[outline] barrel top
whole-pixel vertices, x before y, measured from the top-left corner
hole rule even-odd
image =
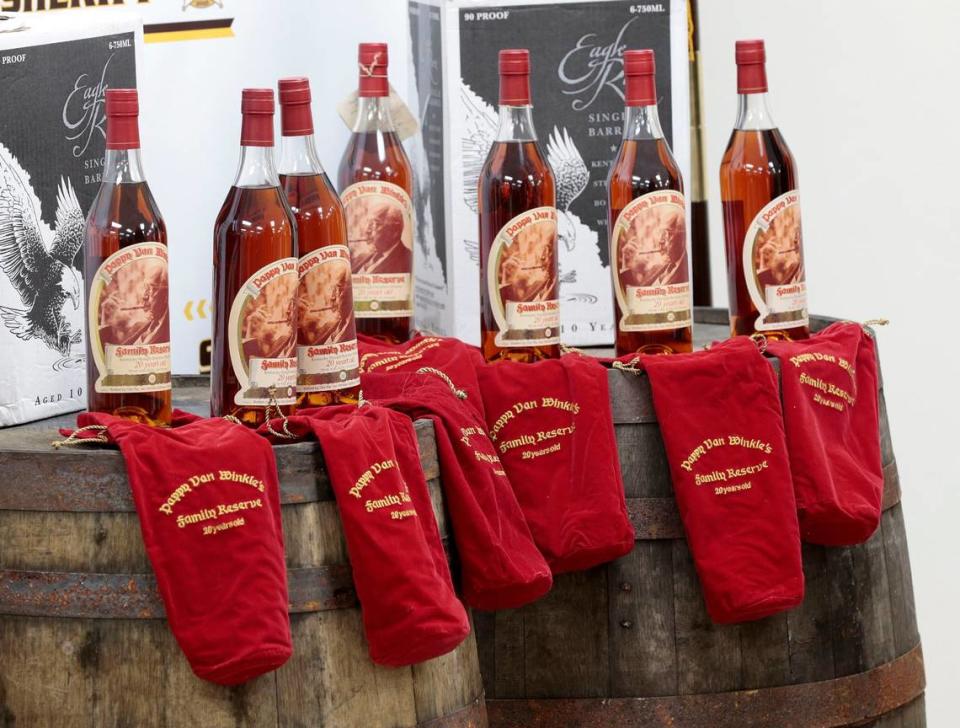
[[[17,426],[0,429],[0,460],[3,464],[4,478],[0,479],[0,509],[126,512],[134,511],[121,454],[115,449],[89,445],[54,450],[51,442],[61,439],[58,428],[74,426],[76,414],[69,414]],[[275,447],[281,487],[281,501],[286,504],[333,499],[319,447],[313,442],[279,445]],[[656,422],[647,377],[611,369],[610,384],[614,422],[620,424]],[[177,377],[174,389],[175,406],[203,416],[209,413],[209,396],[205,377]],[[694,344],[698,349],[728,336],[727,312],[723,309],[698,308],[695,312]],[[431,421],[417,421],[416,428],[425,474],[428,480],[438,477],[439,471]],[[599,357],[613,356],[611,348],[592,348],[585,351]],[[813,317],[810,324],[815,331],[827,325],[832,319]]]

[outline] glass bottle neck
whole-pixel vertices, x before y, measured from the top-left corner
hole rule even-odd
[[[280,186],[274,159],[274,148],[270,146],[241,146],[241,153],[239,166],[234,183],[234,187],[263,187]]]
[[[279,164],[279,173],[285,175],[323,175],[324,171],[317,152],[314,135],[300,135],[282,136],[281,141]]]
[[[388,96],[379,96],[375,97],[359,97],[357,117],[353,128],[353,132],[362,132],[381,131],[386,132],[395,131],[394,125],[390,111]]]
[[[646,106],[626,106],[623,125],[623,140],[649,140],[662,139],[664,135],[659,121],[658,108],[655,104]]]
[[[139,183],[146,182],[142,164],[140,148],[118,150],[114,149],[107,149],[105,159],[105,168],[103,176],[103,182],[112,184]]]
[[[764,93],[752,93],[748,94],[739,94],[739,107],[735,128],[742,130],[766,130],[775,129],[776,125],[769,110],[768,103],[768,95]]]
[[[533,122],[532,105],[517,106],[501,105],[499,109],[499,124],[496,139],[498,141],[536,141],[537,137]]]

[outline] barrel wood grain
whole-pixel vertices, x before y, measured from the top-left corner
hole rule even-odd
[[[798,609],[742,625],[718,626],[710,622],[673,500],[669,473],[646,375],[611,369],[608,380],[625,490],[638,541],[630,554],[575,581],[568,574],[558,577],[553,591],[538,606],[477,617],[478,647],[493,728],[548,725],[575,728],[629,725],[624,716],[655,715],[650,725],[718,726],[685,710],[712,695],[756,695],[751,692],[798,686],[801,695],[818,684],[843,686],[909,659],[911,671],[901,675],[898,668],[888,673],[905,682],[891,688],[901,702],[886,701],[874,694],[882,683],[862,682],[881,714],[858,713],[855,706],[837,705],[834,714],[857,715],[856,724],[892,728],[925,727],[922,664],[897,472],[882,386],[878,392],[881,421],[881,449],[885,480],[884,511],[878,531],[864,544],[844,549],[803,545],[806,597]],[[605,626],[607,643],[579,656],[589,661],[606,649],[608,690],[597,696],[597,681],[571,685],[568,662],[538,663],[538,680],[530,681],[522,671],[504,671],[501,659],[506,653],[516,665],[519,651],[527,656],[526,669],[537,659],[557,658],[554,649],[537,641],[549,635],[526,630],[521,641],[501,628],[525,622],[534,609],[564,626],[563,639],[572,645],[605,637],[591,621],[597,613]],[[718,711],[733,711],[722,725],[821,725],[795,716],[748,713],[752,700],[738,698]],[[696,346],[726,337],[726,311],[702,308],[696,312]],[[595,602],[596,586],[606,575],[606,609]],[[777,710],[777,702],[758,701],[765,711]],[[830,320],[813,319],[812,329],[821,330]],[[824,693],[824,700],[844,697],[836,691]],[[552,679],[542,674],[552,668],[558,674]],[[663,704],[643,702],[663,698]],[[783,712],[798,707],[783,704]]]
[[[346,546],[320,450],[312,443],[277,446],[287,564],[291,579],[291,595],[318,591],[315,583],[297,585],[301,576],[327,574],[343,593],[324,603],[291,603],[292,659],[279,670],[238,687],[224,688],[196,679],[166,625],[154,586],[141,596],[145,607],[130,618],[100,618],[119,603],[98,597],[97,588],[48,594],[11,579],[15,574],[65,580],[94,573],[110,584],[154,584],[119,452],[107,449],[53,451],[49,443],[57,436],[53,425],[0,431],[0,461],[6,474],[11,467],[17,476],[0,482],[0,727],[53,726],[60,728],[167,726],[336,728],[487,728],[476,646],[473,636],[451,654],[410,668],[388,669],[374,665],[369,658],[360,615],[350,581]],[[431,423],[416,424],[422,462],[442,536],[448,535]],[[98,617],[69,618],[49,616],[57,610],[88,610]],[[44,598],[33,603],[33,616],[23,613],[32,595]],[[196,389],[191,404],[199,408],[203,394]]]

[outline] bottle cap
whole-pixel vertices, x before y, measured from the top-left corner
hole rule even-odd
[[[740,40],[735,43],[735,55],[737,65],[746,64],[765,63],[765,45],[763,39],[754,39],[750,40]]]
[[[655,76],[655,58],[654,51],[649,49],[629,50],[624,52],[623,59],[625,78],[625,102],[627,106],[651,106],[657,103]]]
[[[359,86],[359,97],[384,97],[389,95],[388,72],[388,47],[386,43],[360,43],[358,50]]]
[[[293,136],[310,135],[314,133],[311,109],[311,95],[309,81],[306,77],[282,78],[278,83],[281,118],[281,127],[283,136]]]
[[[531,104],[530,84],[529,82],[530,66],[529,50],[525,49],[505,49],[499,51],[499,67],[500,83],[499,104],[507,106],[522,106]]]
[[[106,148],[115,150],[136,149],[140,147],[138,120],[139,110],[137,89],[107,89],[106,94],[105,110],[107,121]]]
[[[642,49],[640,50],[625,50],[623,57],[625,75],[632,76],[655,75],[655,55],[653,50],[649,49]]]
[[[275,111],[274,93],[272,89],[263,89],[247,88],[242,90],[242,114],[265,114],[272,115]]]
[[[136,89],[115,89],[111,88],[106,90],[105,96],[106,96],[105,112],[107,116],[138,116],[139,112],[138,97],[138,93]]]
[[[241,107],[243,116],[241,136],[241,146],[274,146],[274,141],[273,117],[275,109],[273,89],[258,89],[248,88],[243,90]]]
[[[759,39],[737,41],[735,45],[735,56],[738,73],[738,93],[742,94],[761,93],[766,93],[768,89],[765,68],[765,45],[763,40]]]
[[[280,79],[278,83],[279,95],[279,101],[281,105],[302,104],[309,104],[312,100],[311,95],[309,81],[306,77],[292,77]]]
[[[504,49],[499,52],[499,71],[500,75],[529,75],[530,71],[530,66],[529,51],[526,49]]]

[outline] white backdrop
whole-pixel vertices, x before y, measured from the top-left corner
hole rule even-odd
[[[715,294],[722,306],[726,294],[716,173],[736,109],[733,43],[737,38],[766,38],[773,111],[799,163],[810,303],[814,312],[861,320],[886,316],[893,324],[879,334],[887,399],[903,486],[903,498],[927,668],[929,722],[934,728],[956,725],[960,679],[960,634],[954,618],[960,595],[957,561],[960,479],[948,461],[958,440],[960,348],[953,318],[960,281],[960,243],[956,175],[960,151],[955,119],[960,108],[954,78],[960,66],[960,2],[951,0],[700,0]],[[150,45],[146,47],[142,106],[144,153],[149,179],[170,227],[172,277],[178,283],[172,301],[175,340],[205,337],[209,320],[188,321],[182,312],[187,300],[209,295],[211,227],[235,171],[239,130],[239,95],[241,86],[273,86],[280,75],[306,74],[311,77],[321,160],[334,173],[348,134],[333,107],[354,85],[356,42],[379,39],[391,43],[391,79],[397,90],[407,91],[406,0],[281,0],[225,0],[224,12],[235,15],[235,38]],[[175,351],[175,368],[187,372],[195,367],[197,351]],[[151,6],[180,12],[181,0],[153,0]],[[197,257],[178,252],[192,248],[205,251]]]
[[[810,306],[813,312],[860,320],[886,316],[893,323],[878,334],[892,434],[903,486],[903,502],[928,679],[928,715],[931,728],[957,726],[960,709],[960,631],[955,627],[959,601],[960,477],[950,457],[958,452],[960,404],[960,340],[954,320],[960,283],[960,221],[956,177],[960,156],[956,119],[960,104],[953,79],[960,68],[960,3],[950,0],[700,0],[705,92],[714,290],[726,301],[717,171],[736,112],[734,42],[738,38],[765,37],[773,114],[798,162]]]

